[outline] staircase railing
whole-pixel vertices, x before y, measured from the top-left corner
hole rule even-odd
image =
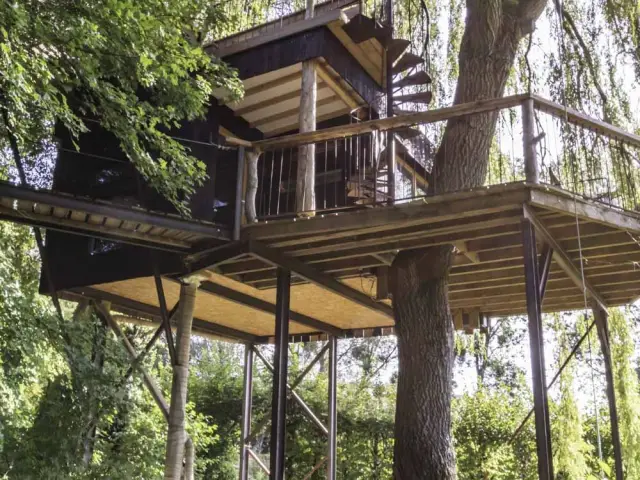
[[[251,147],[259,153],[256,204],[257,221],[296,215],[295,202],[297,150],[300,145],[316,143],[316,207],[313,213],[327,213],[353,209],[368,208],[407,201],[433,194],[430,185],[436,148],[448,120],[494,111],[498,111],[498,120],[492,144],[488,171],[485,186],[524,181],[555,186],[596,201],[627,210],[637,209],[640,204],[640,137],[615,126],[537,96],[514,95],[388,118],[329,128],[307,133],[290,135],[254,142]],[[396,146],[395,164],[396,188],[392,193],[387,190],[385,131],[395,132]]]

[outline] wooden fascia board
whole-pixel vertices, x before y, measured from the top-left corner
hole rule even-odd
[[[219,58],[224,58],[234,54],[272,42],[316,28],[324,26],[334,22],[341,25],[348,21],[347,17],[340,9],[335,9],[312,18],[293,23],[275,31],[258,35],[248,40],[218,49],[212,48],[207,50]]]
[[[531,207],[524,203],[523,208],[524,217],[530,221],[534,227],[536,232],[541,238],[553,251],[553,257],[556,262],[569,277],[581,290],[585,290],[593,300],[597,302],[599,306],[606,310],[607,306],[606,302],[596,289],[592,286],[580,270],[575,265],[572,260],[539,219]]]
[[[530,199],[529,204],[535,206],[571,215],[574,215],[581,219],[591,221],[615,228],[628,231],[635,234],[640,234],[640,214],[635,214],[631,212],[627,212],[586,200],[561,189],[553,187],[532,186],[530,194]]]
[[[528,192],[524,184],[516,184],[491,188],[484,188],[430,197],[406,204],[368,209],[333,215],[317,215],[313,218],[278,221],[248,225],[244,227],[242,234],[244,239],[267,239],[297,235],[308,235],[351,230],[359,230],[371,228],[390,229],[401,227],[455,219],[461,219],[488,213],[495,213],[516,208],[528,199]]]

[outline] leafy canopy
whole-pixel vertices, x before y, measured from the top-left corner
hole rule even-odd
[[[147,0],[140,2],[129,0],[53,0],[44,2],[33,0],[0,1],[0,107],[6,111],[8,123],[1,131],[15,135],[24,155],[38,153],[51,138],[54,125],[59,122],[76,135],[90,128],[95,121],[117,137],[122,149],[147,181],[184,213],[187,198],[205,177],[204,164],[189,155],[188,149],[170,136],[170,130],[179,126],[180,122],[203,116],[214,88],[224,86],[232,98],[241,95],[241,84],[234,72],[222,62],[211,58],[201,46],[216,36],[225,23],[224,13],[212,2],[204,0]]]

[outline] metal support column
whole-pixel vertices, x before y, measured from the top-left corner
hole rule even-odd
[[[337,338],[331,335],[328,340],[329,344],[328,365],[328,418],[329,422],[328,427],[328,457],[327,480],[336,480],[337,464],[337,372]]]
[[[277,276],[276,321],[272,405],[272,415],[270,457],[270,480],[284,480],[285,441],[286,400],[287,388],[288,364],[289,307],[290,303],[290,293],[291,271],[278,267]]]
[[[242,409],[241,438],[240,447],[239,480],[248,480],[249,468],[248,470],[249,450],[248,439],[251,432],[252,391],[253,381],[253,345],[245,344],[244,367],[244,375]]]
[[[614,453],[616,480],[623,480],[623,469],[622,452],[616,401],[612,368],[610,344],[608,324],[608,312],[594,302],[593,311],[605,367],[606,391],[609,408],[611,427],[612,444]]]
[[[395,171],[396,167],[395,148],[394,133],[391,129],[386,131],[386,150],[387,154],[386,158],[387,166],[387,203],[393,206],[395,199],[395,188],[396,184]],[[392,59],[387,48],[385,57],[386,63],[386,115],[389,119],[394,116],[393,103],[393,68]],[[393,35],[393,0],[386,0],[386,18],[391,38]]]
[[[538,267],[537,251],[534,227],[529,220],[525,219],[522,222],[523,250],[524,260],[526,294],[531,355],[533,388],[537,452],[538,460],[538,472],[540,480],[553,480],[553,471],[551,445],[551,434],[548,407],[546,384],[543,342],[543,332],[541,311],[540,282]]]

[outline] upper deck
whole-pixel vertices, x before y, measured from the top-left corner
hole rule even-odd
[[[550,185],[544,175],[537,184],[528,183],[516,177],[525,174],[516,152],[513,157],[518,165],[504,165],[512,181],[495,184],[490,173],[486,187],[429,196],[413,188],[414,196],[389,202],[356,203],[348,208],[319,208],[313,218],[297,218],[288,212],[247,225],[237,210],[239,235],[216,225],[41,191],[33,191],[6,185],[0,191],[4,217],[43,227],[116,240],[159,251],[156,256],[171,259],[172,269],[160,279],[169,308],[178,300],[179,277],[196,273],[203,279],[196,307],[196,329],[229,339],[254,342],[267,341],[274,335],[276,267],[292,271],[291,304],[291,334],[301,339],[328,333],[344,336],[384,334],[393,332],[392,300],[388,298],[386,273],[397,251],[446,244],[456,246],[450,277],[450,304],[458,328],[475,328],[481,317],[524,314],[526,308],[521,223],[528,219],[536,229],[541,265],[547,264],[548,280],[542,310],[548,312],[585,308],[585,299],[609,306],[631,304],[640,294],[640,213],[632,209],[638,204],[638,155],[639,137],[534,96],[537,113],[553,115],[577,129],[587,129],[595,139],[611,141],[610,149],[602,149],[598,169],[575,152],[574,164],[585,173],[578,175],[546,160],[559,174],[562,187]],[[294,143],[329,142],[390,128],[397,128],[521,105],[530,96],[517,96],[354,125],[337,131],[331,129],[255,143],[253,148],[290,148]],[[79,295],[110,301],[114,309],[157,319],[160,305],[155,277],[146,274],[125,281],[107,282],[65,290],[64,295],[75,298]],[[628,163],[609,164],[616,146]],[[537,157],[544,167],[545,156]]]

